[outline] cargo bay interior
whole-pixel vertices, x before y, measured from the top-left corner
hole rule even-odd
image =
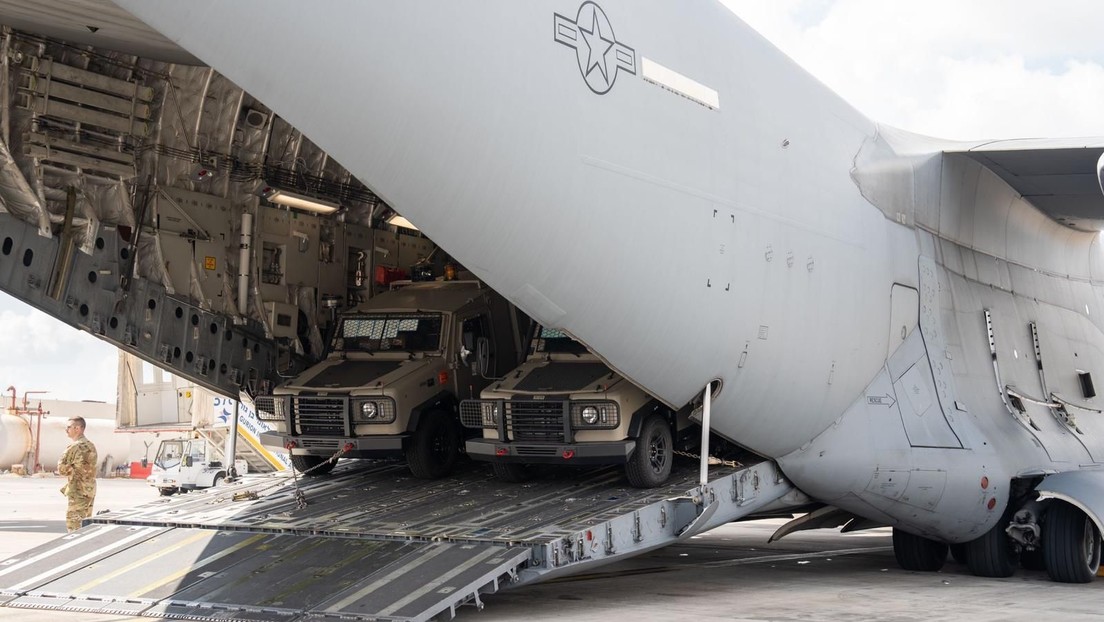
[[[415,265],[424,279],[443,274],[449,257],[306,137],[211,68],[194,64],[177,49],[149,57],[7,30],[2,38],[3,105],[0,186],[0,277],[7,292],[60,319],[211,390],[234,396],[240,387],[259,394],[319,357],[332,313],[369,298],[396,278],[408,278]],[[123,420],[141,426],[140,413],[125,413]]]

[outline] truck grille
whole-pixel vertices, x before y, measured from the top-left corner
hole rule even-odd
[[[294,396],[292,400],[293,423],[298,434],[305,435],[317,435],[346,436],[345,424],[348,401],[346,397]]]
[[[565,437],[565,428],[564,424],[567,401],[506,401],[505,406],[507,417],[507,431],[510,439],[518,441],[524,441],[558,443],[569,442]]]

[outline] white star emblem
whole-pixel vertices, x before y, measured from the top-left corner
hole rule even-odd
[[[596,66],[599,70],[605,82],[609,83],[608,71],[606,61],[606,55],[616,42],[603,36],[597,13],[593,13],[591,30],[579,27],[589,51],[585,72],[587,76]]]

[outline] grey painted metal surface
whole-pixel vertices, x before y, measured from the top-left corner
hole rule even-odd
[[[1059,222],[1083,231],[1096,232],[1104,228],[1104,201],[1095,164],[1104,152],[1104,138],[1087,139],[1034,139],[994,141],[970,148],[962,153],[990,169],[1026,199]]]
[[[82,530],[17,556],[0,566],[0,595],[11,598],[3,606],[209,619],[310,619],[314,616],[343,616],[347,619],[423,620],[443,612],[451,617],[462,603],[481,606],[480,595],[496,591],[505,584],[518,585],[571,574],[675,542],[780,502],[793,488],[769,461],[738,468],[714,468],[706,488],[695,487],[696,470],[684,463],[669,485],[648,491],[627,487],[618,468],[550,473],[528,485],[504,486],[472,464],[450,481],[426,482],[412,479],[403,466],[355,464],[339,469],[333,477],[300,483],[309,505],[298,507],[293,484],[284,476],[273,476],[96,516]],[[236,501],[252,491],[260,498]]]
[[[91,254],[74,252],[71,264],[65,267],[68,277],[56,300],[47,294],[60,248],[59,237],[41,237],[35,228],[7,213],[0,212],[0,287],[30,305],[70,325],[87,332],[123,350],[138,355],[214,391],[234,396],[242,386],[258,387],[265,382],[278,383],[275,346],[256,321],[235,326],[229,317],[206,310],[150,280],[134,279],[124,287],[135,247],[125,242],[112,225],[100,229]]]
[[[298,619],[306,613],[361,619],[422,620],[475,598],[478,592],[496,592],[498,579],[511,577],[528,556],[528,550],[495,545],[370,540],[180,528],[126,527],[144,536],[123,547],[113,544],[98,550],[94,562],[71,563],[68,556],[74,552],[50,544],[28,552],[27,557],[42,560],[23,569],[27,573],[37,572],[44,563],[69,567],[46,580],[17,583],[20,596],[6,603],[6,607],[39,608],[211,619]],[[107,526],[91,526],[71,537],[75,543],[88,539],[85,549],[94,546]]]
[[[1047,475],[1037,488],[1041,499],[1053,498],[1070,503],[1084,512],[1095,524],[1099,533],[1104,534],[1104,470],[1086,470],[1084,471],[1072,471]]]

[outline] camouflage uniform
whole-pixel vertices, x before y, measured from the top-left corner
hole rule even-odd
[[[82,519],[90,517],[96,492],[96,472],[98,461],[95,445],[82,434],[65,451],[58,462],[58,473],[68,476],[68,483],[60,490],[68,499],[68,508],[66,516],[67,529],[71,532],[80,528]]]

